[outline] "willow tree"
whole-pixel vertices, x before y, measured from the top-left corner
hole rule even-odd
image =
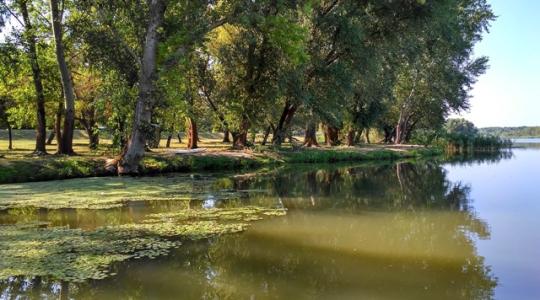
[[[483,33],[488,29],[489,22],[495,18],[486,0],[448,0],[431,3],[432,17],[427,19],[402,39],[402,49],[406,50],[397,68],[397,81],[393,92],[396,100],[395,113],[397,117],[393,140],[397,145],[408,141],[413,130],[418,127],[431,128],[443,125],[446,117],[452,112],[458,112],[469,107],[469,93],[478,76],[486,71],[488,59],[484,57],[473,58],[473,47],[481,38]]]

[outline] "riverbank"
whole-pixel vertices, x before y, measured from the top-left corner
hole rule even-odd
[[[296,150],[288,149],[274,150],[270,148],[262,149],[255,151],[202,151],[193,153],[178,151],[174,151],[150,153],[141,161],[140,175],[151,175],[164,173],[255,169],[275,165],[301,163],[324,163],[387,160],[394,160],[410,158],[432,157],[442,153],[437,149],[414,146],[401,146],[372,145],[361,147],[348,147],[305,149]],[[106,168],[108,158],[81,156],[69,157],[52,155],[45,157],[29,157],[18,159],[6,159],[0,158],[0,183],[14,183],[92,177],[115,176],[115,171],[110,168]]]

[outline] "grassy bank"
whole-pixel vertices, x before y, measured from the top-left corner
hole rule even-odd
[[[436,156],[441,153],[435,149],[414,147],[400,148],[377,146],[370,147],[305,149],[299,150],[282,149],[276,150],[264,149],[254,153],[226,151],[215,151],[192,154],[154,153],[147,155],[141,163],[140,174],[145,175],[174,172],[187,172],[254,169],[266,166],[300,163],[323,163],[385,160],[394,160],[408,158]],[[105,168],[106,158],[83,156],[67,157],[49,156],[48,157],[9,159],[0,159],[0,183],[10,183],[91,177],[114,176],[115,173]]]

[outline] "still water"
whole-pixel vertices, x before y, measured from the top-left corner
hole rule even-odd
[[[58,201],[84,197],[98,189],[102,198],[117,192],[119,183],[128,194],[149,197],[150,201],[134,201],[124,205],[115,205],[115,197],[105,203],[113,207],[83,207],[67,209],[43,208],[7,208],[0,212],[0,224],[13,224],[24,218],[28,221],[49,221],[52,225],[91,230],[102,225],[136,222],[149,213],[186,209],[175,201],[158,198],[181,194],[191,198],[189,206],[199,209],[248,205],[280,206],[287,209],[287,215],[255,222],[246,232],[187,242],[170,254],[153,260],[128,261],[114,266],[117,276],[80,283],[62,283],[52,279],[16,277],[0,281],[0,298],[58,298],[62,289],[68,291],[67,298],[80,299],[492,299],[540,299],[540,198],[540,149],[520,148],[508,153],[471,158],[464,157],[441,161],[404,162],[355,165],[296,166],[259,175],[230,175],[173,176],[137,179],[92,179],[0,187],[0,194],[16,202],[46,190],[46,198]]]

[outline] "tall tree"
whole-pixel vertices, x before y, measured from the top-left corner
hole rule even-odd
[[[17,0],[17,4],[21,13],[24,27],[24,44],[30,63],[32,71],[32,76],[35,90],[36,100],[36,117],[37,121],[36,130],[36,144],[34,154],[39,155],[47,154],[46,147],[46,124],[45,101],[45,97],[42,79],[42,74],[37,55],[36,44],[36,36],[30,17],[28,7],[28,0]]]
[[[123,174],[138,173],[138,164],[144,155],[146,143],[146,137],[151,127],[150,125],[152,114],[153,105],[155,104],[157,95],[157,87],[156,83],[157,77],[157,54],[159,38],[158,31],[162,24],[165,10],[165,0],[151,0],[149,3],[149,15],[144,44],[143,49],[143,56],[141,62],[141,68],[139,82],[139,94],[137,100],[131,134],[126,149],[121,158],[118,165],[118,173]]]
[[[56,56],[60,73],[65,101],[63,129],[61,138],[59,137],[63,142],[59,144],[58,151],[59,154],[63,154],[70,155],[74,154],[73,147],[73,137],[75,122],[75,96],[71,74],[65,56],[65,49],[63,39],[63,30],[62,21],[64,12],[59,6],[58,0],[50,0],[51,18],[52,29],[55,43]]]

